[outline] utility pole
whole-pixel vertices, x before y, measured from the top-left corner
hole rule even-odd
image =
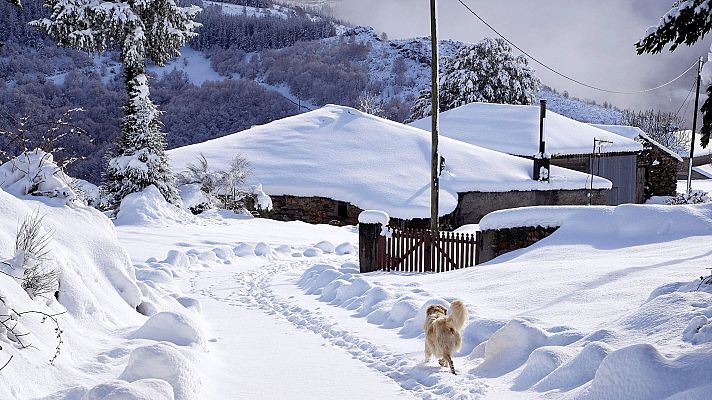
[[[431,171],[431,219],[430,228],[436,235],[439,230],[439,170],[440,160],[438,150],[438,136],[439,124],[438,120],[439,114],[439,67],[437,29],[437,0],[430,0],[431,14],[431,38],[432,56],[431,60],[432,70],[432,85],[431,89],[432,99],[432,125],[431,132],[432,136]]]
[[[701,81],[701,72],[704,62],[702,57],[700,57],[698,65],[696,87],[696,92],[694,108],[693,113],[693,124],[690,145],[690,150],[688,170],[687,187],[687,194],[690,195],[692,190],[691,185],[692,168],[693,168],[694,151],[696,139],[697,118],[698,112]]]

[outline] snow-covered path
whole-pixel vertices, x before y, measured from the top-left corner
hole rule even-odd
[[[280,297],[272,288],[274,275],[292,271],[301,272],[320,260],[296,260],[278,261],[242,272],[235,272],[216,281],[213,271],[200,273],[199,282],[215,282],[204,287],[196,287],[200,294],[213,300],[211,305],[226,312],[213,311],[204,317],[210,322],[217,323],[224,334],[241,336],[248,329],[247,336],[266,344],[267,349],[275,358],[268,356],[262,367],[254,367],[254,363],[262,363],[259,349],[249,339],[233,337],[227,340],[238,340],[237,347],[248,345],[244,352],[231,348],[233,354],[252,360],[249,373],[256,373],[264,380],[261,370],[271,371],[281,382],[279,391],[306,397],[321,398],[318,384],[328,375],[330,390],[336,387],[360,388],[343,394],[355,398],[372,395],[376,398],[406,398],[412,396],[428,399],[460,397],[481,394],[484,385],[478,381],[469,381],[454,377],[435,365],[422,365],[422,351],[407,353],[394,351],[387,346],[375,343],[346,329],[324,315],[317,309],[302,308],[294,303],[294,299]],[[296,375],[281,369],[275,370],[282,363],[299,368]],[[312,344],[322,348],[321,354],[314,354]],[[254,388],[258,393],[251,393],[259,398],[264,397],[259,388]],[[338,371],[336,377],[324,371]],[[326,365],[314,365],[314,359]],[[284,339],[272,341],[272,337]],[[346,356],[350,362],[340,359]],[[263,398],[275,398],[268,395]],[[328,261],[328,256],[322,259]]]
[[[204,385],[204,398],[249,398],[254,399],[297,398],[333,398],[335,387],[352,388],[337,397],[347,399],[380,398],[409,398],[402,389],[386,377],[368,369],[358,360],[337,348],[325,345],[324,338],[297,327],[305,327],[304,310],[296,310],[289,307],[284,300],[276,298],[271,294],[268,283],[274,273],[292,268],[305,268],[307,261],[295,262],[282,262],[249,268],[245,271],[235,271],[234,267],[217,266],[213,269],[197,272],[193,280],[197,296],[203,304],[203,316],[215,341],[209,347],[213,355],[209,369],[215,372]]]

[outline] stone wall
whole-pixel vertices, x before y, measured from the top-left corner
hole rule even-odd
[[[672,196],[676,195],[677,185],[677,173],[682,163],[674,157],[657,146],[653,145],[647,141],[643,141],[644,150],[638,157],[639,166],[643,166],[645,171],[645,198],[648,199],[652,196]]]
[[[559,227],[544,227],[539,226],[535,227],[519,227],[496,230],[484,230],[481,234],[481,243],[478,247],[480,263],[486,262],[506,253],[519,249],[527,247],[547,237],[556,231]]]
[[[525,191],[500,192],[471,192],[459,194],[458,208],[449,216],[451,228],[456,228],[463,225],[478,223],[487,214],[499,210],[531,206],[554,205],[588,205],[588,190],[578,190]],[[591,191],[591,205],[604,205],[606,201],[606,190],[599,189]]]
[[[588,201],[588,190],[553,190],[549,191],[517,191],[496,193],[492,192],[471,192],[459,194],[459,204],[454,212],[440,218],[441,229],[447,230],[454,229],[463,225],[478,223],[483,216],[493,211],[514,208],[541,205],[586,205]],[[358,223],[358,216],[363,210],[350,204],[322,197],[304,197],[284,195],[280,196],[271,196],[274,210],[264,213],[260,216],[282,221],[292,221],[297,220],[315,224],[354,225]],[[391,226],[406,228],[427,229],[429,225],[429,219],[414,219],[406,221],[391,217]],[[591,205],[605,205],[605,190],[593,190],[591,194]],[[344,214],[339,213],[340,209]]]
[[[338,201],[322,197],[304,197],[285,195],[280,196],[270,196],[273,204],[273,210],[263,215],[265,217],[282,221],[292,221],[297,220],[309,223],[316,224],[353,225],[358,224],[358,216],[363,210],[348,203]]]

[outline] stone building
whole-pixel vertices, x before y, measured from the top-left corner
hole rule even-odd
[[[633,140],[563,116],[548,110],[544,122],[544,139],[546,150],[551,159],[550,164],[605,178],[612,182],[612,189],[606,193],[605,205],[613,205],[628,203],[639,203],[643,201],[644,182],[638,178],[638,155],[643,149],[643,145]],[[529,158],[533,158],[539,153],[540,131],[540,106],[509,105],[486,103],[471,103],[442,113],[440,117],[440,133],[445,136],[471,144],[513,155]],[[430,119],[426,118],[414,122],[409,125],[430,131]]]
[[[369,115],[348,107],[327,106],[318,110],[287,118],[210,141],[168,151],[173,171],[180,172],[202,154],[214,169],[226,169],[235,155],[239,154],[250,162],[253,172],[250,184],[261,184],[263,191],[271,197],[273,210],[260,216],[286,221],[299,220],[311,223],[343,225],[356,223],[361,210],[375,209],[388,212],[395,224],[408,222],[411,227],[426,226],[430,213],[431,136],[429,132]],[[478,222],[481,217],[494,210],[535,205],[586,204],[603,204],[611,184],[608,180],[559,167],[551,167],[549,182],[532,180],[533,161],[442,137],[439,148],[444,161],[440,178],[440,202],[439,213],[443,226],[452,227]]]
[[[593,125],[596,127],[635,140],[643,145],[643,150],[638,156],[638,179],[644,181],[644,197],[646,200],[653,196],[672,196],[676,195],[677,187],[677,179],[678,172],[683,163],[683,159],[676,153],[656,141],[639,128],[630,126],[612,125]]]

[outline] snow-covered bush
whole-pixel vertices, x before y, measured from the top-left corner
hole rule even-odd
[[[18,228],[15,244],[15,256],[9,264],[12,269],[22,271],[21,286],[28,294],[32,298],[49,294],[54,294],[59,288],[59,270],[51,264],[50,249],[52,236],[42,228],[43,217],[37,211],[24,219]]]
[[[511,47],[502,39],[486,38],[476,44],[462,47],[455,55],[444,63],[440,86],[439,98],[441,111],[446,111],[473,102],[482,102],[508,104],[532,104],[540,87],[540,82],[524,56],[513,56]],[[424,90],[412,108],[410,122],[429,116],[432,112],[431,90]]]
[[[710,202],[710,198],[708,197],[707,192],[700,190],[693,190],[690,194],[684,193],[680,193],[666,201],[666,204],[671,205],[694,204],[698,204]]]
[[[182,208],[176,206],[167,202],[160,191],[152,185],[139,192],[132,193],[125,197],[122,201],[116,214],[115,225],[144,225],[159,224],[182,223],[194,221],[193,215]]]
[[[201,185],[197,182],[192,184],[186,184],[178,187],[182,202],[184,208],[190,210],[195,216],[205,211],[213,208],[213,201],[212,197],[201,189]]]
[[[13,258],[5,260],[0,260],[0,272],[17,280],[24,291],[33,299],[39,296],[51,299],[47,295],[54,295],[59,287],[59,278],[60,272],[50,257],[52,236],[43,229],[42,222],[43,218],[37,210],[24,219],[19,225],[16,233]]]
[[[66,175],[54,161],[52,154],[47,153],[40,149],[25,152],[0,166],[0,188],[17,196],[32,195],[64,199],[68,202],[76,200],[77,194],[72,186],[73,179]]]
[[[178,181],[181,197],[185,203],[183,207],[191,210],[194,214],[198,214],[210,208],[215,204],[222,203],[222,208],[236,210],[245,208],[248,204],[254,207],[257,211],[263,212],[272,210],[272,200],[262,189],[261,185],[251,186],[247,185],[247,180],[252,174],[252,170],[247,159],[240,155],[235,156],[227,170],[216,170],[212,169],[207,159],[201,154],[196,161],[188,165],[185,172],[178,174]]]

